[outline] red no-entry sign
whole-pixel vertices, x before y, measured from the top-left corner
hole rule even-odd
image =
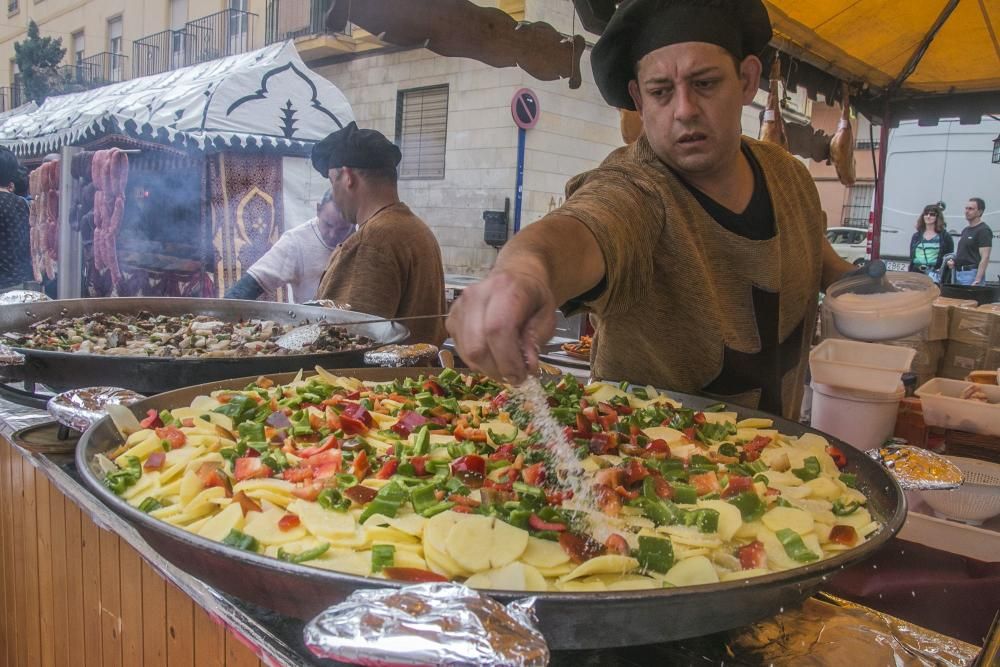
[[[537,124],[540,114],[540,105],[537,97],[533,91],[527,88],[522,88],[515,93],[512,100],[511,107],[512,116],[515,123],[520,129],[531,129]]]

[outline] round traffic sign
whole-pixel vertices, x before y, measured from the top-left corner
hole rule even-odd
[[[527,88],[522,88],[515,93],[512,100],[511,107],[512,116],[515,123],[519,128],[526,129],[531,129],[537,124],[540,114],[540,104],[537,97],[533,91]]]

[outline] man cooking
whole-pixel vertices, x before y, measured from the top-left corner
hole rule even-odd
[[[806,168],[784,149],[741,136],[741,108],[754,99],[763,66],[758,56],[771,39],[771,25],[761,0],[625,0],[591,53],[596,81],[607,103],[640,112],[645,132],[633,145],[614,151],[600,167],[569,181],[566,204],[519,233],[504,249],[487,279],[462,293],[447,322],[462,358],[476,369],[517,382],[537,365],[538,344],[547,341],[554,329],[554,310],[589,310],[596,329],[591,358],[594,376],[717,396],[727,401],[796,418],[803,388],[806,356],[815,325],[818,293],[852,267],[837,256],[824,238],[824,218],[815,186]]]
[[[290,285],[294,302],[301,303],[315,299],[319,283],[331,254],[353,232],[353,225],[342,216],[334,204],[331,191],[327,191],[317,206],[317,214],[315,218],[284,233],[270,250],[249,268],[241,279],[226,292],[225,298],[254,300],[265,293],[275,293],[279,288]]]
[[[335,203],[347,220],[357,225],[357,231],[333,255],[319,286],[318,297],[349,305],[353,310],[387,318],[442,314],[446,312],[443,266],[439,245],[431,231],[398,197],[396,168],[401,159],[401,150],[378,131],[359,128],[353,123],[330,135],[314,147],[312,157],[313,166],[330,180]],[[410,341],[441,345],[446,335],[443,317],[406,322],[411,332]]]

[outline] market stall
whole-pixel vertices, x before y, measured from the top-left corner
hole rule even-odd
[[[0,119],[0,144],[9,146],[28,166],[38,164],[46,155],[61,158],[39,165],[31,179],[33,263],[38,281],[52,281],[61,273],[60,296],[220,296],[288,229],[309,219],[326,186],[309,168],[307,157],[313,143],[354,119],[348,101],[334,85],[305,67],[292,43],[280,43],[255,52],[103,87],[97,90],[49,98],[42,106]]]

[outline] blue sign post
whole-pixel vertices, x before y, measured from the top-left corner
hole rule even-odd
[[[518,128],[517,171],[513,230],[516,235],[520,230],[521,213],[523,194],[523,183],[526,141],[526,132],[537,124],[540,114],[540,105],[537,97],[531,89],[524,88],[517,91],[512,99],[511,110],[513,119]]]

